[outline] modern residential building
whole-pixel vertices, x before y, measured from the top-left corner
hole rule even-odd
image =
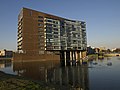
[[[22,8],[22,9],[18,17],[18,29],[17,50],[18,52],[14,54],[14,58],[16,59],[20,59],[21,56],[21,59],[50,59],[51,57],[52,61],[54,59],[66,58],[66,56],[70,58],[72,54],[73,57],[71,58],[84,57],[85,55],[87,46],[86,33],[86,23],[82,21],[80,21],[72,20],[60,17],[54,15],[48,14],[30,9],[26,8]],[[34,56],[35,58],[32,57]],[[78,54],[80,55],[77,55]],[[30,57],[27,57],[28,56]],[[20,58],[17,58],[18,57]]]

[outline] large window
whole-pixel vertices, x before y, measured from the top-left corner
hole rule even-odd
[[[38,22],[38,26],[43,26],[43,24],[39,23]]]
[[[58,32],[54,32],[54,34],[58,34]]]
[[[46,29],[46,33],[52,33],[52,27],[47,27]]]
[[[52,38],[52,35],[51,34],[47,34],[46,37],[48,38]]]
[[[55,34],[54,38],[58,38],[58,34],[57,37]]]
[[[52,27],[52,24],[46,24],[47,27]]]
[[[43,16],[38,16],[38,18],[43,18]]]
[[[43,22],[43,20],[38,20],[38,22]]]
[[[38,28],[39,31],[40,29],[40,31],[44,29],[42,28]]]

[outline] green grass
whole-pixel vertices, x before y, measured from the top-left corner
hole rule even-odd
[[[25,79],[24,78],[12,75],[6,74],[2,72],[0,72],[0,90],[56,90],[54,89],[56,88],[52,87],[42,84],[38,83],[31,80]]]

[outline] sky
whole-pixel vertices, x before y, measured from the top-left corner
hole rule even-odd
[[[103,47],[101,46],[108,48],[120,48],[120,0],[0,0],[0,50],[3,49],[13,50],[16,51],[17,49],[17,25],[18,15],[20,11],[22,8],[23,7],[29,8],[34,10],[41,11],[47,13],[74,20],[85,21],[86,23],[87,29],[86,27],[87,33],[87,44],[94,47]]]

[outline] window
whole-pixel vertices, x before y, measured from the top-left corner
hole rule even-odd
[[[52,54],[54,52],[47,51],[47,54]]]
[[[52,38],[52,35],[48,34],[47,33],[47,38]]]
[[[30,11],[30,16],[32,16],[32,11]]]
[[[43,16],[38,16],[38,18],[43,18]]]
[[[45,44],[43,43],[39,43],[40,46],[43,46]]]
[[[58,32],[54,32],[54,34],[58,34]]]
[[[47,22],[53,22],[51,20],[47,20]]]
[[[79,33],[78,36],[79,37],[80,37]]]
[[[73,44],[76,44],[78,42],[75,40],[73,40]]]
[[[58,31],[58,29],[56,28],[54,28],[54,31]]]
[[[55,27],[57,27],[57,25],[52,25]]]
[[[38,20],[38,22],[43,22],[43,20]]]
[[[39,54],[44,54],[44,51],[39,51]]]
[[[55,23],[58,24],[58,22]]]
[[[54,45],[59,45],[59,43],[54,43]]]
[[[43,28],[38,28],[38,30],[43,30]]]
[[[74,33],[73,32],[73,37],[76,38],[76,34]]]
[[[52,27],[52,24],[46,24],[47,27]]]
[[[52,33],[52,30],[49,29],[48,28],[46,33]]]
[[[55,46],[54,49],[59,49],[59,47],[57,46]]]
[[[38,26],[43,26],[43,24],[39,23],[38,22]]]
[[[47,33],[52,33],[52,27],[47,27],[46,30]]]
[[[58,38],[58,36],[54,36],[54,38]]]

